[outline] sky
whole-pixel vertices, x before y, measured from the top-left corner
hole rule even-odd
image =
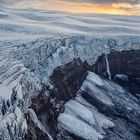
[[[0,0],[0,6],[5,6],[17,8],[34,8],[50,10],[54,10],[70,12],[77,13],[95,13],[110,14],[129,15],[140,15],[140,0]]]

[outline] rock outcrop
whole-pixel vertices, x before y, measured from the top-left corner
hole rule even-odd
[[[105,76],[107,71],[106,68],[107,70],[107,60],[109,64],[109,69],[111,74],[111,78],[114,78],[116,74],[121,74],[126,75],[131,78],[136,78],[140,77],[140,50],[134,50],[128,51],[130,50],[125,50],[120,52],[116,51],[112,52],[106,55],[101,55],[103,56],[99,57],[94,67],[94,70],[97,74]]]

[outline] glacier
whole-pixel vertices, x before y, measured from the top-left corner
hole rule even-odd
[[[135,38],[129,38],[123,39],[119,38],[115,39],[99,39],[92,37],[83,36],[79,37],[56,37],[56,39],[39,39],[31,41],[24,42],[22,45],[21,42],[17,41],[10,42],[6,41],[0,43],[1,49],[1,54],[2,54],[0,63],[1,65],[0,70],[1,68],[0,82],[1,80],[0,89],[0,94],[2,101],[6,103],[9,102],[10,106],[6,107],[6,112],[12,108],[13,108],[12,114],[7,116],[7,113],[2,116],[4,120],[8,123],[13,123],[14,118],[10,115],[14,115],[14,109],[17,107],[23,114],[20,119],[26,120],[24,115],[28,112],[28,108],[31,104],[31,98],[38,96],[42,89],[42,83],[49,87],[54,86],[50,82],[49,78],[52,74],[54,69],[58,67],[58,66],[62,66],[70,62],[75,58],[80,58],[83,62],[87,61],[89,65],[93,65],[96,61],[98,57],[104,53],[107,54],[113,50],[119,51],[124,50],[128,50],[132,49],[139,50],[140,46],[139,40]],[[107,95],[102,93],[102,90],[95,87],[92,89],[93,84],[95,85],[102,86],[106,83],[108,87],[113,88],[112,86],[108,85],[108,83],[102,81],[98,76],[89,72],[87,79],[83,84],[81,90],[85,88],[88,85],[87,89],[89,90],[89,95],[94,97],[95,95],[92,95],[92,90],[96,93],[96,98],[105,104],[109,106],[114,106],[111,97]],[[110,42],[115,42],[116,46],[110,46]],[[23,126],[22,124],[17,128],[22,128]],[[11,117],[10,122],[6,119]],[[91,119],[85,117],[86,121]],[[73,118],[68,118],[72,121],[74,121]],[[96,133],[96,130],[89,131]],[[27,126],[24,124],[26,131]],[[86,138],[86,134],[82,137]],[[100,138],[103,136],[98,134]],[[120,93],[122,89],[119,88]],[[82,113],[80,118],[83,117]],[[95,125],[92,121],[91,124]],[[92,84],[89,82],[94,82]],[[22,123],[26,124],[24,121]],[[115,88],[118,88],[116,85]],[[100,127],[101,131],[103,131]],[[92,139],[92,137],[88,139]]]
[[[95,64],[95,63],[102,54],[105,54],[106,62],[106,72],[107,70],[109,80],[105,79],[90,71],[87,72],[87,75],[82,84],[79,90],[74,98],[65,102],[64,110],[58,117],[58,128],[60,132],[57,139],[62,139],[61,132],[64,133],[64,130],[81,138],[90,140],[94,140],[102,139],[107,133],[107,129],[115,128],[116,124],[104,112],[110,112],[119,115],[111,110],[115,108],[121,108],[128,110],[128,120],[131,116],[129,112],[135,112],[136,116],[140,114],[139,105],[137,99],[112,80],[108,58],[108,54],[115,51],[121,52],[125,50],[140,50],[140,39],[139,35],[140,31],[139,24],[140,21],[138,17],[131,17],[123,16],[125,17],[101,15],[88,15],[87,17],[83,17],[83,15],[72,15],[69,13],[56,13],[53,11],[46,11],[26,10],[2,9],[0,12],[0,136],[2,140],[8,139],[19,140],[26,139],[28,128],[28,117],[30,118],[35,127],[51,140],[55,138],[54,137],[40,120],[35,111],[36,110],[31,109],[32,99],[37,98],[42,91],[44,91],[44,86],[52,90],[56,88],[52,83],[50,78],[58,67],[62,67],[76,59],[80,58],[83,63],[86,61],[90,67]],[[99,109],[84,97],[88,96],[92,99],[105,106],[109,110],[103,110],[105,109],[97,110]],[[55,102],[52,98],[51,102],[56,108],[60,108],[60,104],[55,104]],[[50,96],[47,90],[45,92],[45,98]],[[124,76],[119,73],[116,77],[124,78]]]
[[[140,47],[138,42],[139,40],[135,38],[118,39],[99,39],[92,37],[87,37],[81,36],[83,37],[56,37],[56,39],[39,39],[32,41],[28,41],[23,44],[18,41],[14,41],[10,42],[8,41],[4,41],[0,43],[1,54],[1,59],[0,63],[1,65],[0,69],[1,69],[0,79],[1,85],[0,83],[1,98],[4,103],[9,102],[10,106],[6,107],[6,112],[11,108],[15,109],[17,105],[18,108],[23,114],[27,112],[29,107],[31,103],[31,99],[33,96],[37,96],[42,89],[42,83],[50,86],[49,77],[53,72],[54,69],[71,61],[75,58],[81,58],[82,62],[87,61],[90,65],[94,64],[98,57],[103,53],[107,54],[113,50],[119,51],[124,50],[135,49],[139,49]],[[103,94],[97,89],[98,98],[106,104],[113,105],[109,97]],[[13,114],[7,116],[7,113],[2,116],[5,121],[11,125],[14,119],[11,115],[13,115],[15,111],[9,112]],[[95,75],[91,75],[88,81],[92,81],[96,84],[102,86],[102,81]],[[110,42],[116,42],[116,46],[110,46]],[[25,115],[21,115],[21,119],[25,119]],[[10,122],[6,119],[11,117]],[[95,86],[93,90],[96,90]],[[21,123],[25,123],[24,121]],[[89,85],[90,87],[90,82]],[[83,85],[84,86],[84,82]]]

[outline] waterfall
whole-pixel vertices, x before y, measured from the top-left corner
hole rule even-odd
[[[106,70],[108,75],[108,79],[111,80],[111,74],[110,70],[109,63],[107,55],[105,55],[106,66]]]

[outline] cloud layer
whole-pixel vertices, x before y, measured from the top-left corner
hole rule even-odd
[[[140,3],[140,0],[70,0],[68,1],[79,2],[86,2],[84,3],[88,2],[89,4],[89,2],[92,3],[128,3],[135,4]]]
[[[79,2],[92,3],[97,3],[101,4],[108,3],[127,3],[136,4],[140,3],[140,0],[62,0],[64,1],[77,2],[81,3]],[[24,2],[29,1],[33,1],[31,2],[40,1],[50,1],[48,0],[0,0],[0,5],[3,4],[11,4],[15,2],[21,2],[21,1],[23,2],[26,1]]]
[[[40,8],[52,10],[58,10],[72,12],[79,12],[98,13],[103,13],[116,14],[135,15],[140,15],[140,0],[0,0],[0,6],[12,6],[18,8],[37,8],[41,9]]]

